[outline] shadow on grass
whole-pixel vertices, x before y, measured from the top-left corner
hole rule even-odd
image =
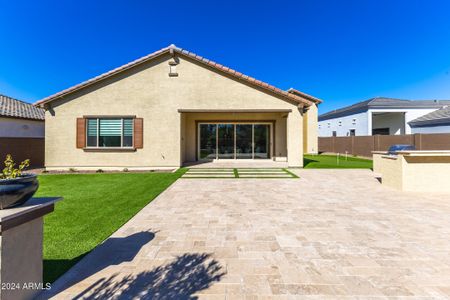
[[[172,262],[166,265],[157,267],[149,271],[121,276],[117,273],[107,278],[101,278],[77,295],[74,299],[178,299],[197,299],[195,293],[211,286],[214,282],[218,282],[225,275],[220,265],[216,260],[212,259],[210,254],[202,253],[180,255]]]
[[[303,158],[303,167],[305,168],[308,164],[316,162],[318,162],[318,160],[311,159],[307,158]]]
[[[43,276],[43,281],[47,283],[52,283],[69,269],[81,260],[88,252],[72,259],[43,259],[43,267],[44,271]]]

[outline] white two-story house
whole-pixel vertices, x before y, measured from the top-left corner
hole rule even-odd
[[[319,137],[336,136],[363,136],[379,134],[382,135],[398,135],[414,133],[409,123],[425,115],[440,109],[450,104],[450,100],[407,100],[379,97],[377,97],[335,110],[319,115],[318,124]]]

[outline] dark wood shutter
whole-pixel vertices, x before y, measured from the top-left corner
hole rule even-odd
[[[134,121],[134,148],[138,149],[142,149],[143,147],[143,118],[135,118]]]
[[[86,119],[82,118],[77,118],[76,133],[76,144],[77,148],[84,148],[86,145]]]

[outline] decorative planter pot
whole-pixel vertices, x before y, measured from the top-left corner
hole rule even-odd
[[[12,179],[0,179],[0,209],[10,208],[16,206],[23,204],[31,198],[37,190],[39,186],[38,180],[36,174],[23,174],[22,176]]]

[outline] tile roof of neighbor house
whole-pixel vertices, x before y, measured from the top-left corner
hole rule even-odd
[[[335,110],[319,115],[319,121],[340,117],[366,111],[369,109],[396,109],[419,108],[435,108],[437,109],[442,107],[445,105],[450,105],[450,100],[408,100],[391,98],[381,97],[378,97],[367,100],[342,108]]]
[[[155,52],[126,64],[107,72],[69,88],[38,101],[34,104],[42,107],[46,104],[52,101],[104,79],[129,69],[135,66],[153,59],[167,53],[178,54],[190,58],[207,66],[215,69],[244,82],[270,92],[283,98],[300,104],[309,106],[319,99],[303,93],[302,95],[282,90],[276,87],[239,72],[191,52],[178,47],[172,44]]]
[[[447,105],[435,111],[434,111],[408,122],[411,126],[416,127],[426,126],[437,125],[446,124],[450,124],[450,106]]]
[[[8,117],[28,119],[41,120],[45,120],[45,110],[28,103],[0,94],[0,117]]]

